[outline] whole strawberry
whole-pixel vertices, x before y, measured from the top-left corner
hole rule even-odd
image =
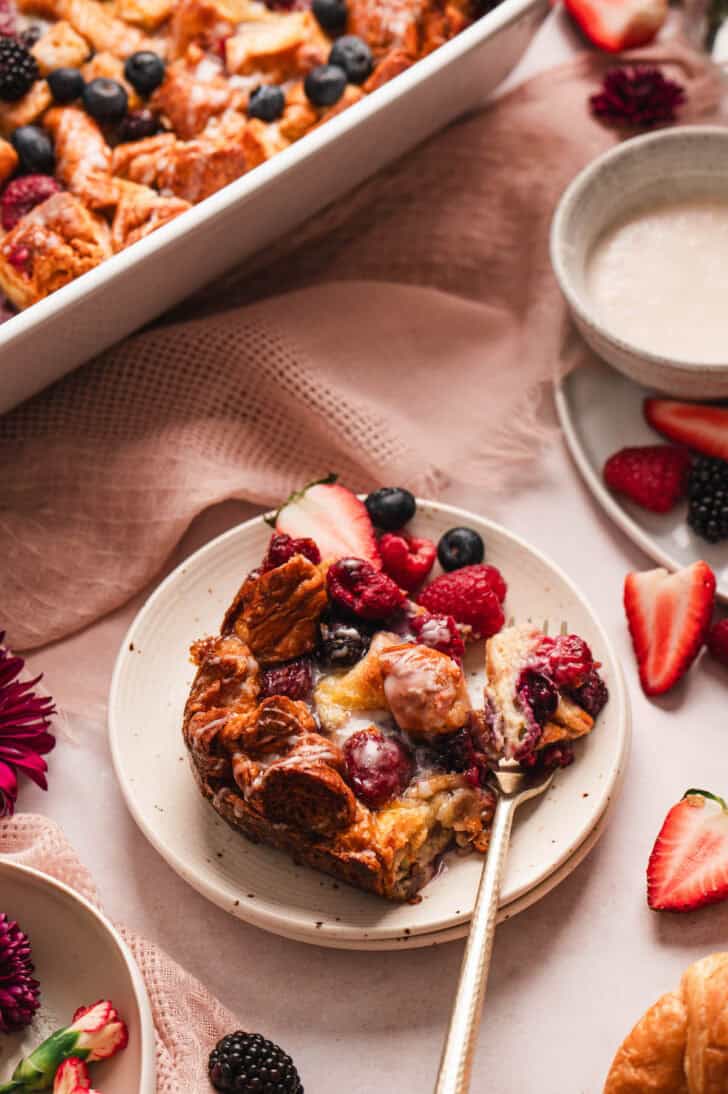
[[[434,615],[451,616],[456,622],[470,626],[475,638],[490,637],[501,629],[505,619],[499,593],[505,593],[505,584],[499,572],[494,567],[483,565],[473,565],[440,575],[421,592],[418,603]]]
[[[424,582],[433,567],[436,556],[436,547],[433,542],[425,538],[414,537],[401,532],[383,534],[379,541],[379,550],[384,570],[399,586],[411,592]]]
[[[709,653],[719,662],[728,668],[728,617],[715,623],[709,631],[706,642]]]
[[[643,508],[660,513],[668,512],[686,495],[688,477],[691,464],[691,457],[687,449],[668,445],[646,446],[624,448],[610,457],[604,467],[604,480],[613,491],[624,494]]]

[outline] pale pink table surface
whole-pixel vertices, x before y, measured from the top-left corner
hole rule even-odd
[[[495,518],[546,552],[569,573],[587,595],[622,654],[634,715],[633,749],[623,790],[601,842],[577,871],[538,904],[498,929],[472,1090],[492,1094],[598,1094],[614,1050],[637,1016],[662,992],[676,985],[682,969],[695,958],[727,946],[728,904],[683,917],[659,917],[645,908],[644,872],[651,845],[667,808],[691,785],[728,793],[726,758],[700,751],[706,727],[725,719],[728,678],[704,662],[662,703],[648,703],[639,689],[621,606],[622,581],[628,569],[648,567],[648,560],[601,514],[580,480],[562,442],[557,440],[543,461],[542,479],[495,504],[483,504],[474,490],[453,486],[444,499]],[[62,740],[51,760],[51,789],[47,795],[25,786],[21,808],[45,813],[60,823],[96,877],[108,914],[156,940],[253,1028],[280,1042],[296,1059],[308,1094],[427,1094],[432,1088],[462,954],[462,942],[389,954],[332,951],[287,941],[234,920],[207,902],[176,876],[140,834],[125,806],[113,774],[106,734],[105,701],[113,663],[125,630],[145,597],[79,635],[31,658],[31,668],[45,670],[47,685],[66,710],[77,745]],[[256,512],[251,507],[233,502],[207,513],[190,530],[169,567],[216,534]],[[519,75],[558,62],[573,51],[573,40],[558,18],[549,19]]]

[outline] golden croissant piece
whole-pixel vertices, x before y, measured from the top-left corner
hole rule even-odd
[[[678,989],[664,995],[646,1012],[627,1037],[616,1054],[605,1084],[603,1094],[728,1094],[728,952],[709,956],[691,965],[684,974]]]

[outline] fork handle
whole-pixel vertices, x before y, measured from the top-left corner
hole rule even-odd
[[[457,993],[441,1058],[435,1094],[465,1094],[469,1091],[473,1058],[479,1027],[495,932],[500,890],[517,802],[515,798],[499,795],[493,822],[489,847],[482,873],[461,969]]]

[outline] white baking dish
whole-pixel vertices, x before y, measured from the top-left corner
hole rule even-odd
[[[154,233],[0,326],[0,412],[5,411],[169,308],[194,290],[269,243],[483,99],[513,69],[548,10],[548,0],[506,0],[452,40],[360,102]]]

